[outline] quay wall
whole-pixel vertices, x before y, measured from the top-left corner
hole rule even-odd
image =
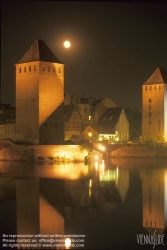
[[[110,156],[111,158],[118,157],[167,157],[167,147],[163,147],[151,148],[147,146],[143,145],[113,145],[113,147],[110,147]]]
[[[4,160],[23,161],[40,161],[38,160],[47,161],[51,159],[52,159],[56,161],[73,162],[75,161],[79,162],[83,162],[88,154],[86,150],[81,149],[81,147],[77,145],[18,145],[6,140],[6,142],[0,142],[0,160]]]

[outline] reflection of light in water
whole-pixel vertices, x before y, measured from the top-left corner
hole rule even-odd
[[[89,185],[89,198],[91,196],[92,192],[92,180],[90,178]]]
[[[102,161],[102,166],[101,164],[102,170],[102,174],[104,174],[105,164],[103,159]]]
[[[97,172],[98,166],[98,162],[96,160],[95,164],[95,168]]]
[[[65,246],[67,249],[70,248],[71,244],[71,239],[70,238],[66,238],[65,241]]]
[[[119,173],[118,166],[116,169],[116,174],[118,180]]]

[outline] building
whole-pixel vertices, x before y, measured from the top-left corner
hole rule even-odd
[[[74,135],[80,135],[82,130],[83,124],[82,118],[79,111],[78,107],[75,105],[65,105],[64,108],[64,140],[71,140],[71,137]]]
[[[54,54],[42,40],[36,40],[20,61],[16,65],[16,128],[15,141],[26,141],[35,144],[61,144],[64,140],[64,119],[63,121],[64,113],[63,107],[64,95],[64,64],[60,62]]]
[[[101,141],[106,140],[109,142],[127,142],[129,139],[129,124],[125,113],[122,107],[116,107],[114,108],[106,108],[105,112],[104,113],[99,120],[98,124],[88,125],[86,126],[82,132],[82,136],[83,134],[87,140],[88,139],[95,142],[96,141]],[[91,134],[91,139],[90,137]]]
[[[150,77],[142,86],[142,138],[143,142],[144,142],[150,139],[161,142],[167,142],[167,72],[162,68],[158,67]]]
[[[0,139],[8,139],[15,140],[15,120],[16,112],[15,108],[10,106],[10,104],[1,104],[0,111]]]

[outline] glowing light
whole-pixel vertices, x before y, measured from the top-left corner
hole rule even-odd
[[[98,159],[98,155],[94,155],[96,156],[93,158],[97,160]]]
[[[71,244],[71,239],[70,238],[66,238],[65,241],[65,246],[66,248],[70,248]]]
[[[98,162],[96,160],[95,164],[95,168],[97,172],[98,166]]]
[[[65,41],[64,43],[64,47],[67,48],[69,48],[71,45],[69,41]]]
[[[92,180],[90,179],[89,183],[89,187],[93,186],[92,185]]]
[[[100,150],[104,151],[105,149],[105,148],[102,144],[100,147]]]

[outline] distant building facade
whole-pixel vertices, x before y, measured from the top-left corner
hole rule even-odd
[[[166,142],[167,142],[167,72],[162,68],[157,68],[151,76],[142,86],[142,141],[144,142],[150,139],[154,139],[155,141]]]
[[[46,44],[41,40],[36,40],[20,61],[16,65],[16,128],[15,141],[27,141],[34,144],[59,144],[63,143],[64,137],[64,112],[63,108],[64,94],[64,64],[60,62]]]
[[[0,109],[0,139],[8,139],[15,140],[15,120],[16,112],[15,108],[10,106],[10,104],[1,104]]]

